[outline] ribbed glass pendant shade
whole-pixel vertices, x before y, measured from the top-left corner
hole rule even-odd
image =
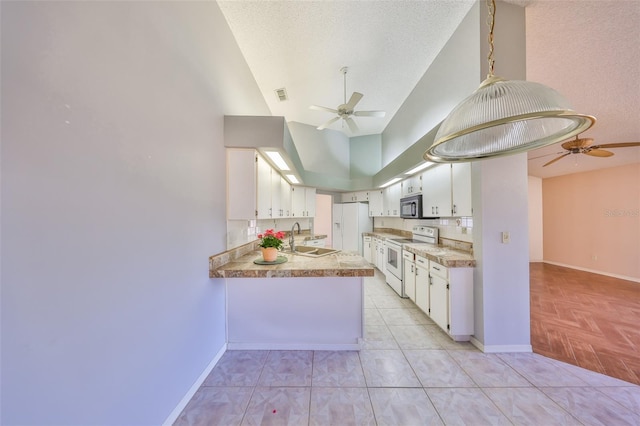
[[[558,92],[542,84],[524,81],[510,81],[490,75],[474,93],[459,104],[454,109],[442,123],[436,135],[434,143],[424,154],[425,159],[436,162],[460,162],[521,152],[560,142],[584,131],[593,125],[595,118],[591,116],[578,114],[573,111],[568,103]]]

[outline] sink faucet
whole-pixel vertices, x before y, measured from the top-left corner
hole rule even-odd
[[[292,252],[296,251],[295,250],[295,247],[294,230],[297,224],[298,229],[298,233],[299,235],[301,231],[300,224],[297,222],[295,222],[292,227],[289,239],[289,244]]]

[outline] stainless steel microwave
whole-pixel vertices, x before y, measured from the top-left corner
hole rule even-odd
[[[423,217],[422,194],[420,194],[400,199],[400,217],[405,218],[419,219]]]

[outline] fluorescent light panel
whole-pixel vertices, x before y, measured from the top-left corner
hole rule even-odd
[[[405,175],[412,175],[426,168],[434,163],[428,161],[426,162],[421,164],[410,170],[406,172],[405,171]]]
[[[397,182],[401,180],[401,178],[397,177],[392,179],[380,186],[380,188],[384,188]]]
[[[289,167],[279,152],[273,151],[266,151],[266,153],[269,157],[280,170],[281,170],[287,171],[291,169]]]
[[[287,174],[286,176],[290,183],[293,184],[298,184],[299,182],[295,175],[291,174]]]

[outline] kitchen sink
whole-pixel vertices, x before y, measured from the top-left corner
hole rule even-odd
[[[300,246],[297,246],[295,249],[294,254],[297,254],[312,257],[320,257],[339,252],[340,250],[332,248],[326,247],[301,246]]]

